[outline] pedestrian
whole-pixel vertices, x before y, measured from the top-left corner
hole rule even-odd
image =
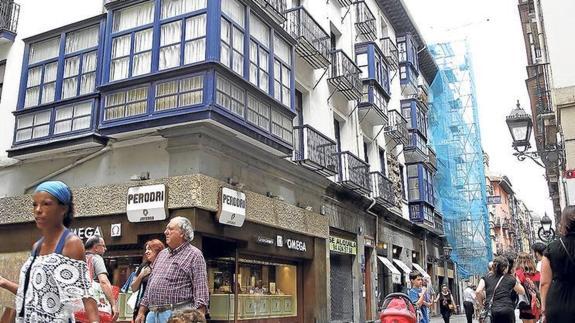
[[[534,256],[536,260],[536,270],[541,273],[541,262],[543,255],[544,251],[547,247],[547,245],[542,242],[539,241],[534,243],[531,248]]]
[[[411,283],[411,287],[407,291],[408,296],[418,309],[420,313],[420,319],[418,323],[429,323],[429,319],[427,313],[431,304],[429,301],[426,301],[426,293],[427,289],[423,285],[423,279],[422,274],[418,271],[412,271],[409,276]]]
[[[428,277],[424,277],[423,284],[424,287],[426,287],[426,300],[429,304],[428,310],[427,313],[428,321],[432,320],[430,318],[432,314],[433,308],[433,300],[435,297],[435,289],[434,289],[431,281],[431,277],[427,276]]]
[[[434,303],[439,303],[440,311],[442,317],[445,323],[449,323],[452,313],[455,309],[455,303],[452,294],[449,290],[446,284],[443,284],[440,292],[434,301]]]
[[[166,243],[168,247],[159,253],[154,263],[154,269],[150,275],[146,289],[139,308],[139,312],[135,321],[137,323],[166,323],[174,310],[196,309],[205,315],[209,300],[206,263],[202,253],[199,249],[191,245],[194,235],[193,228],[189,220],[183,217],[175,217],[168,224],[164,233],[166,237]]]
[[[511,295],[514,290],[518,294],[524,294],[524,290],[519,281],[513,276],[509,274],[509,263],[506,257],[498,256],[493,260],[493,273],[485,276],[481,279],[475,293],[479,302],[485,300],[484,307],[485,311],[491,311],[492,319],[492,323],[515,323],[515,307]],[[483,292],[485,289],[485,299],[483,299]]]
[[[48,181],[39,185],[32,196],[33,200],[34,220],[43,237],[33,245],[31,255],[21,268],[19,283],[12,282],[0,276],[0,286],[16,295],[17,322],[29,322],[40,323],[73,321],[73,312],[84,307],[90,322],[98,322],[97,303],[89,295],[90,284],[87,275],[88,270],[85,260],[85,252],[82,240],[75,235],[68,229],[74,217],[74,206],[72,192],[65,183],[58,181]]]
[[[152,272],[153,264],[159,252],[165,248],[164,244],[158,239],[154,239],[146,242],[145,245],[145,250],[142,263],[136,271],[135,277],[130,287],[133,293],[137,291],[136,302],[134,308],[133,317],[134,321],[136,318],[138,313],[139,305],[146,289],[148,282],[150,273]]]
[[[472,323],[472,319],[474,314],[474,309],[476,301],[476,296],[471,284],[469,284],[464,291],[464,301],[463,303],[466,316],[467,320],[467,323]]]
[[[107,249],[104,239],[97,235],[93,235],[85,242],[86,254],[86,263],[87,261],[89,271],[91,271],[92,275],[91,279],[100,284],[101,292],[105,295],[101,298],[105,298],[110,305],[111,315],[113,321],[118,320],[119,313],[116,299],[115,299],[112,285],[108,277],[108,273],[102,256],[104,255]],[[95,295],[93,296],[97,297],[100,295]],[[94,293],[97,294],[99,290]],[[97,302],[101,300],[96,299]]]
[[[201,312],[196,309],[186,309],[188,310],[181,311],[177,311],[172,314],[168,321],[168,323],[205,323],[206,321],[205,316]]]
[[[536,269],[536,265],[534,260],[530,254],[526,253],[520,253],[518,256],[516,263],[517,263],[515,273],[520,282],[524,288],[528,297],[529,302],[535,301],[540,304],[538,287],[540,280],[540,274]],[[535,323],[539,316],[539,310],[533,311],[530,303],[526,306],[520,309],[520,319],[522,319],[523,323]]]
[[[560,230],[560,236],[557,240],[550,242],[544,253],[541,263],[541,289],[542,311],[544,318],[543,322],[552,323],[575,322],[575,287],[574,289],[575,278],[575,206],[568,206],[563,210],[561,219]]]

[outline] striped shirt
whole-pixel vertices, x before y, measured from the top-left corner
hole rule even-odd
[[[140,304],[147,307],[152,306],[160,306],[170,304],[175,304],[190,301],[195,309],[204,306],[208,306],[209,295],[208,290],[206,263],[202,253],[199,249],[186,242],[185,243],[173,250],[166,248],[159,253],[154,263],[145,293]]]

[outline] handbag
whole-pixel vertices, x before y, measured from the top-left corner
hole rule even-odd
[[[487,304],[482,310],[480,316],[480,322],[485,323],[491,323],[492,321],[492,310],[491,312],[494,297],[497,289],[504,276],[503,274],[502,276],[499,280],[494,289],[493,294],[490,300]]]

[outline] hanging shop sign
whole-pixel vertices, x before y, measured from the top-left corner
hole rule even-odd
[[[243,225],[245,219],[246,211],[246,198],[245,193],[228,188],[222,187],[219,198],[219,208],[216,216],[219,222],[223,224],[239,227]]]
[[[133,187],[129,187],[126,202],[126,210],[129,222],[139,222],[158,221],[166,219],[168,214],[167,205],[167,192],[165,184],[159,184],[157,185],[152,185]]]
[[[330,236],[329,239],[330,251],[331,251],[348,254],[356,255],[357,253],[357,243],[354,241],[332,236]]]
[[[487,196],[487,204],[490,205],[501,204],[501,196]]]

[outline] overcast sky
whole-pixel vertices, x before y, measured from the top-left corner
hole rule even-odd
[[[517,4],[515,0],[484,0],[480,1],[458,0],[403,0],[407,5],[411,14],[427,43],[434,43],[468,38],[470,46],[476,86],[483,149],[490,155],[490,170],[492,174],[508,176],[517,195],[537,214],[541,215],[545,212],[552,216],[552,204],[548,194],[543,168],[528,160],[520,162],[512,155],[511,138],[504,119],[514,107],[518,98],[524,109],[529,110],[529,103],[525,83],[527,62]]]

